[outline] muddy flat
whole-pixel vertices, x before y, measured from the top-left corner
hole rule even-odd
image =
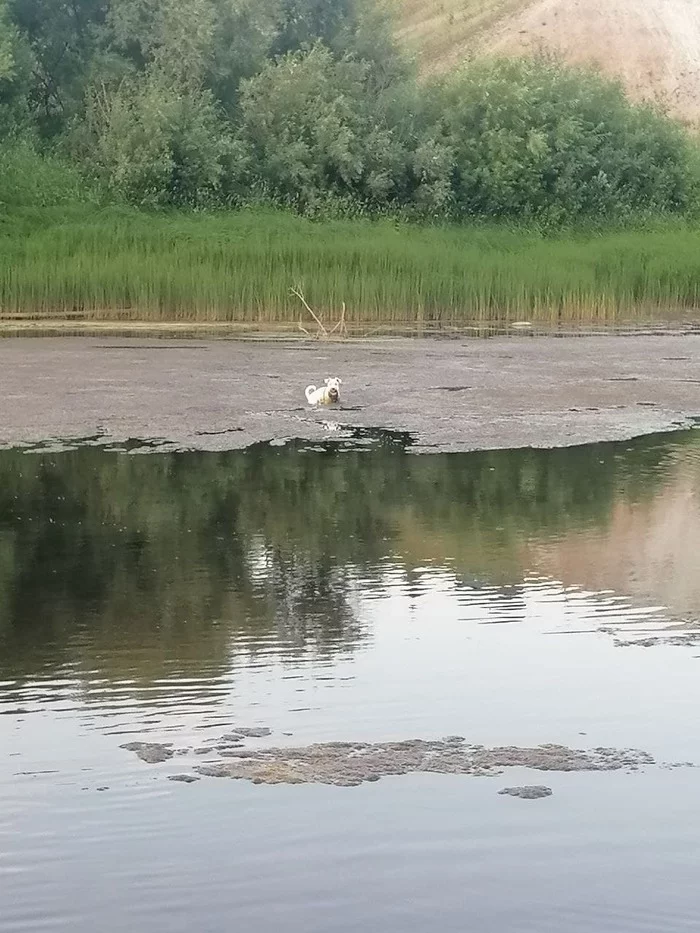
[[[0,343],[0,395],[4,402],[0,430],[1,446],[39,443],[51,439],[98,437],[104,441],[154,438],[177,448],[219,450],[242,448],[256,442],[296,437],[317,440],[345,425],[410,432],[419,450],[460,451],[489,448],[565,446],[602,440],[615,440],[687,426],[700,414],[700,336],[654,336],[617,337],[517,337],[476,340],[399,339],[356,343],[210,341],[109,338],[19,338]],[[340,405],[314,408],[306,404],[304,388],[334,374],[343,379]]]

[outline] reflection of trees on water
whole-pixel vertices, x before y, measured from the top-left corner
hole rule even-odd
[[[359,594],[381,588],[388,561],[408,572],[427,565],[445,567],[471,585],[502,585],[523,580],[518,554],[522,540],[607,522],[613,502],[653,495],[671,448],[659,442],[643,441],[629,446],[542,451],[509,451],[443,456],[413,456],[390,444],[368,452],[334,447],[320,453],[262,446],[244,452],[130,456],[88,448],[58,454],[26,455],[16,451],[0,452],[0,675],[19,676],[67,663],[111,677],[158,678],[174,660],[193,670],[222,671],[236,649],[292,652],[302,648],[323,652],[352,647],[365,632],[355,606]]]
[[[532,541],[529,548],[530,560],[540,568],[541,572],[569,585],[575,585],[593,591],[610,591],[627,596],[634,606],[665,606],[665,616],[675,621],[697,619],[700,612],[700,446],[687,447],[668,472],[667,480],[654,496],[642,503],[619,497],[613,505],[605,527],[584,528],[557,541],[542,539]]]
[[[346,646],[351,647],[362,635],[362,627],[357,618],[352,598],[356,585],[347,567],[334,564],[325,557],[311,562],[305,554],[286,555],[277,550],[266,555],[266,571],[258,579],[253,593],[265,602],[266,616],[274,621],[275,633],[289,651],[291,647],[303,647],[311,642],[321,651],[328,647],[334,651]]]

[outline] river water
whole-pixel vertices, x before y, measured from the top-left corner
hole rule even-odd
[[[700,762],[700,434],[694,431],[629,442],[558,450],[416,456],[402,435],[338,432],[332,443],[267,445],[230,453],[159,453],[137,444],[109,451],[93,439],[66,450],[0,451],[0,931],[103,933],[252,931],[440,933],[590,933],[695,930],[700,906],[700,771],[683,764]],[[638,770],[543,772],[519,768],[491,775],[407,773],[348,787],[316,782],[274,784],[206,777],[188,785],[167,779],[183,772],[197,776],[194,751],[239,726],[269,729],[271,735],[246,740],[253,749],[342,741],[382,742],[461,735],[474,744],[645,750],[656,762]],[[120,746],[132,742],[166,743],[188,752],[151,765]],[[546,784],[553,795],[532,801],[497,794],[506,785]]]

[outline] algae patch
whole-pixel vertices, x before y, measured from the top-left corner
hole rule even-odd
[[[224,761],[210,762],[193,768],[201,776],[251,780],[255,783],[276,784],[322,783],[343,786],[353,786],[378,780],[385,776],[424,772],[447,774],[494,775],[513,767],[556,772],[632,770],[656,763],[649,753],[633,749],[594,748],[590,750],[572,749],[556,744],[527,747],[506,746],[490,748],[466,743],[464,738],[453,736],[442,740],[428,741],[420,739],[380,743],[348,742],[328,742],[299,747],[274,747],[261,750],[231,749]]]

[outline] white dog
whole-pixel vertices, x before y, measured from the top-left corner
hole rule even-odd
[[[314,405],[335,403],[339,401],[340,395],[340,387],[342,380],[336,376],[324,379],[325,385],[319,388],[314,385],[310,385],[305,389],[305,393],[308,403]]]

